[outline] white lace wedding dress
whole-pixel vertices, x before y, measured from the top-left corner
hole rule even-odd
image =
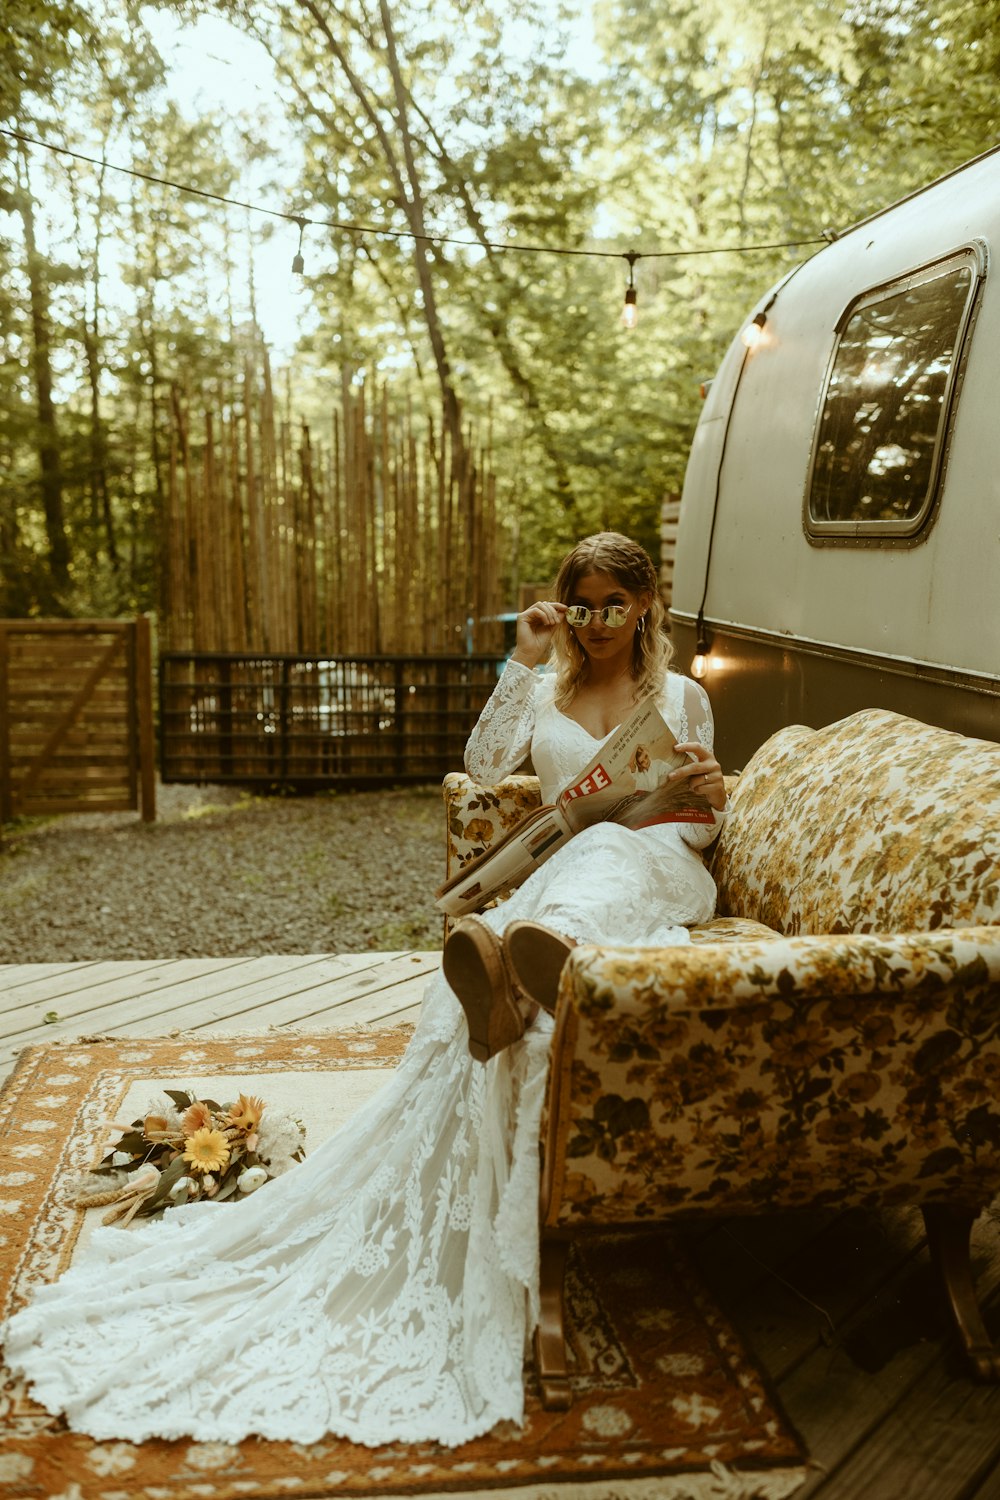
[[[552,1022],[544,1013],[522,1040],[483,1067],[469,1057],[464,1015],[440,972],[428,986],[415,1036],[391,1080],[349,1123],[292,1171],[240,1203],[193,1205],[126,1229],[102,1229],[58,1282],[40,1289],[4,1328],[8,1364],[31,1382],[36,1400],[97,1439],[187,1436],[233,1443],[250,1434],[309,1443],[329,1432],[367,1445],[432,1439],[454,1446],[523,1413],[522,1367],[527,1338],[538,1317],[537,1144]],[[636,832],[605,823],[583,831],[486,920],[498,930],[515,917],[534,917],[582,940],[654,945],[689,941],[685,925],[711,916],[715,889],[695,850],[715,837],[717,825],[660,825]],[[529,748],[548,797],[591,758],[599,741],[554,708],[551,681],[510,663],[469,742],[466,767],[479,781],[495,782],[520,764]],[[707,699],[696,683],[670,673],[661,705],[680,739],[711,745],[712,721]]]

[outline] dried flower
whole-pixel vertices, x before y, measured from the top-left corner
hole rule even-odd
[[[226,1119],[229,1124],[241,1130],[254,1130],[259,1126],[265,1106],[264,1101],[258,1098],[241,1093],[236,1103],[230,1107]]]
[[[183,1202],[198,1192],[198,1183],[191,1176],[185,1176],[178,1179],[169,1191],[168,1196],[174,1204]]]
[[[268,1168],[272,1178],[281,1175],[302,1159],[305,1130],[301,1123],[287,1116],[271,1114],[263,1121],[260,1129],[257,1153]]]
[[[181,1118],[181,1128],[186,1138],[201,1129],[211,1129],[213,1125],[213,1120],[211,1112],[205,1103],[196,1100],[185,1112]]]
[[[268,1180],[268,1174],[265,1168],[257,1165],[244,1170],[237,1179],[237,1188],[241,1193],[248,1194],[254,1191]]]
[[[195,1131],[184,1143],[183,1159],[197,1172],[208,1173],[218,1171],[226,1165],[230,1156],[230,1149],[225,1137],[220,1131],[204,1128]]]

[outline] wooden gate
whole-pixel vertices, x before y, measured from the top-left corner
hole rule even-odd
[[[155,793],[149,620],[142,616],[133,621],[0,621],[0,823],[19,815],[73,812],[141,810],[144,822],[155,818]]]

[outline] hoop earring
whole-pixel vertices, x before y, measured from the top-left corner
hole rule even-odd
[[[645,629],[645,616],[641,615],[637,622],[637,633],[643,633]]]

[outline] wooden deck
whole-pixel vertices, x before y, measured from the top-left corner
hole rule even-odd
[[[737,1323],[776,1388],[787,1415],[802,1433],[817,1468],[795,1500],[1000,1500],[1000,1388],[977,1385],[967,1378],[950,1343],[917,1212],[872,1214],[852,1211],[839,1215],[719,1221],[683,1232],[713,1293]],[[279,1026],[318,1030],[416,1020],[426,976],[437,966],[438,954],[423,952],[0,966],[0,1078],[6,1076],[20,1047],[80,1034],[163,1035],[175,1030],[244,1031]],[[978,1227],[976,1265],[991,1330],[1000,1337],[1000,1214],[995,1209]]]

